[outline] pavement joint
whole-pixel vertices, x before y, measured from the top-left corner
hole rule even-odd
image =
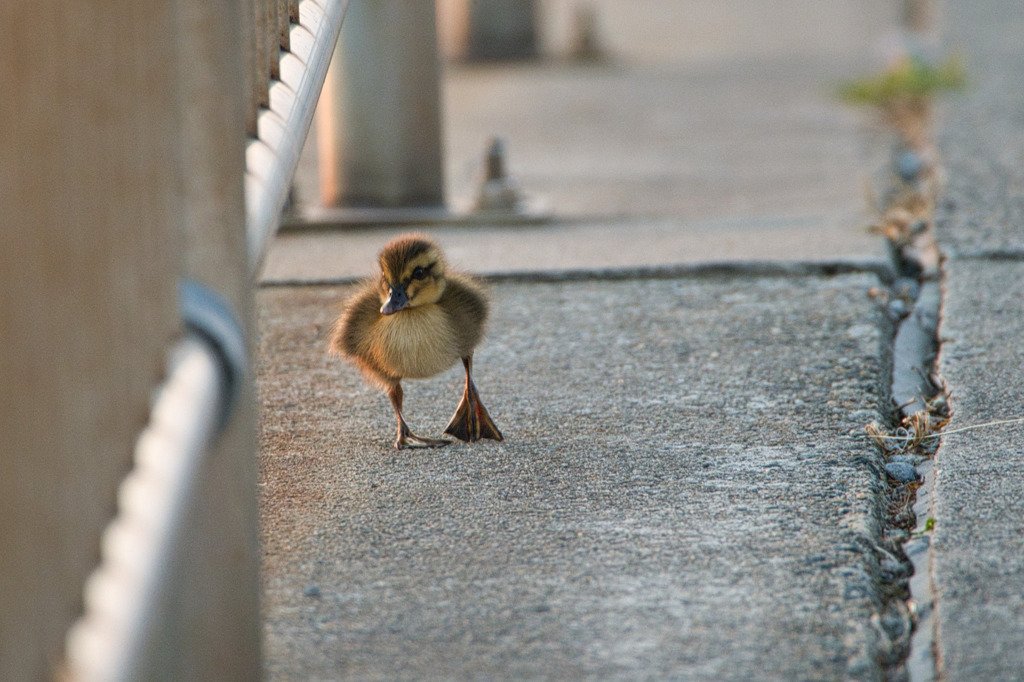
[[[940,342],[938,331],[942,302],[942,258],[934,237],[934,206],[925,197],[937,194],[938,174],[934,166],[924,176],[896,182],[886,195],[893,204],[884,208],[883,216],[913,204],[913,225],[924,225],[908,238],[905,226],[886,233],[897,278],[895,286],[875,297],[894,321],[890,424],[884,430],[871,423],[866,427],[885,459],[884,469],[886,506],[885,535],[895,570],[890,571],[881,587],[884,601],[881,625],[894,645],[885,662],[886,679],[908,679],[914,682],[935,680],[935,624],[932,618],[935,595],[930,579],[931,553],[930,533],[934,527],[933,500],[934,476],[933,458],[939,446],[938,434],[949,419],[945,385],[935,368]]]
[[[553,269],[475,273],[478,278],[488,282],[545,283],[583,281],[606,281],[728,277],[832,277],[846,274],[863,273],[875,274],[883,284],[893,284],[895,277],[893,266],[881,259],[869,258],[850,258],[846,259],[780,262],[776,261],[730,261],[687,263],[657,266]],[[327,278],[301,278],[264,280],[258,284],[262,288],[309,286],[339,286],[357,283],[365,278],[357,276],[342,276]]]
[[[1004,262],[1020,262],[1024,261],[1024,250],[1012,249],[998,249],[1000,250],[980,251],[968,253],[959,253],[955,254],[956,258],[961,261],[981,261]]]

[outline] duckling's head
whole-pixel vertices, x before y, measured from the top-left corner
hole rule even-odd
[[[378,259],[382,273],[380,288],[382,305],[380,312],[385,315],[391,315],[404,309],[438,302],[445,289],[445,260],[437,244],[421,234],[402,235],[388,243],[380,253]]]

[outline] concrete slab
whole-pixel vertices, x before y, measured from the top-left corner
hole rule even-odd
[[[1018,422],[952,434],[958,428],[1023,417],[1020,397],[1024,392],[1020,369],[1024,364],[1024,307],[1020,295],[1024,272],[1024,177],[1020,166],[1024,148],[1024,43],[1024,16],[1015,0],[983,0],[968,7],[953,2],[944,6],[946,43],[966,51],[970,88],[943,108],[938,136],[947,178],[937,206],[937,238],[944,255],[944,304],[940,329],[939,371],[947,384],[953,416],[935,459],[936,475],[931,514],[935,519],[930,572],[936,597],[936,651],[940,676],[949,680],[1018,680],[1024,667],[1024,570],[1020,569],[1024,551],[1024,425]]]
[[[946,39],[950,46],[965,51],[968,65],[969,87],[963,95],[950,98],[942,110],[938,135],[939,146],[947,172],[938,210],[938,239],[947,257],[1024,259],[1024,128],[1020,115],[1024,108],[1024,14],[1019,3],[1011,0],[984,0],[967,7],[951,4],[946,10]]]
[[[937,594],[938,649],[945,680],[1016,680],[1024,666],[1024,539],[1024,423],[1018,422],[945,436],[935,459],[936,475],[932,572]],[[1022,374],[1024,361],[1024,305],[1019,286],[1007,286],[1008,282],[1024,283],[1024,262],[953,261],[947,264],[946,300],[941,332],[943,339],[939,368],[951,390],[953,417],[946,431],[998,420],[1021,418]]]
[[[500,226],[462,221],[455,227],[430,226],[464,267],[486,272],[538,270],[553,267],[625,267],[706,261],[757,260],[885,259],[880,239],[868,234],[864,180],[887,162],[886,141],[866,126],[864,113],[841,106],[833,95],[838,82],[878,65],[878,43],[894,22],[894,5],[887,0],[835,0],[827,3],[793,0],[771,5],[647,0],[635,6],[603,1],[595,4],[610,57],[600,64],[576,64],[558,59],[480,67],[449,65],[444,79],[446,192],[451,210],[464,213],[474,200],[489,138],[498,134],[506,141],[508,169],[533,206],[544,206],[555,220],[548,225]],[[410,227],[408,222],[391,228],[282,234],[272,247],[263,273],[264,281],[335,280],[365,273],[377,248],[393,233]],[[318,204],[316,130],[308,141],[295,182],[298,206]],[[561,1],[541,3],[547,42],[556,52],[574,6]]]
[[[877,279],[859,274],[834,277],[732,277],[499,284],[494,288],[494,322],[475,362],[477,386],[507,441],[418,452],[392,451],[393,418],[386,398],[363,384],[355,370],[325,356],[326,334],[346,287],[265,288],[259,292],[264,649],[267,679],[705,679],[710,680],[879,679],[888,647],[877,579],[891,561],[880,548],[880,456],[862,437],[864,424],[880,417],[890,365],[887,324],[864,293]],[[458,399],[461,378],[455,370],[436,379],[406,384],[406,404],[411,425],[426,435],[439,433]]]
[[[474,198],[488,137],[499,134],[506,141],[509,170],[525,194],[543,199],[558,216],[671,217],[682,220],[760,215],[847,214],[863,210],[862,176],[877,149],[860,113],[841,106],[833,94],[838,82],[867,68],[873,50],[865,46],[860,54],[837,56],[824,50],[814,58],[778,56],[723,60],[700,64],[656,63],[616,63],[603,67],[550,64],[499,70],[461,67],[449,70],[446,82],[449,198],[457,208]]]

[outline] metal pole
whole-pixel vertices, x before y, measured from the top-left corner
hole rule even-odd
[[[387,208],[414,207],[438,207],[444,205],[439,79],[440,71],[434,3],[403,0],[351,0],[319,107],[318,120],[321,196],[324,205]]]
[[[535,15],[535,0],[474,0],[469,3],[469,32],[466,59],[471,60],[518,60],[535,58],[538,54]]]

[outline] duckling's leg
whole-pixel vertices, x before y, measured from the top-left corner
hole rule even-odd
[[[486,438],[502,441],[503,436],[491,419],[486,409],[480,400],[479,395],[471,377],[472,355],[462,358],[466,373],[465,391],[455,413],[451,419],[444,432],[464,441],[471,442]]]
[[[395,445],[396,449],[424,447],[437,447],[449,444],[452,441],[422,438],[413,434],[404,419],[402,412],[403,392],[400,382],[396,382],[388,388],[388,395],[396,414],[398,425],[397,439]]]

